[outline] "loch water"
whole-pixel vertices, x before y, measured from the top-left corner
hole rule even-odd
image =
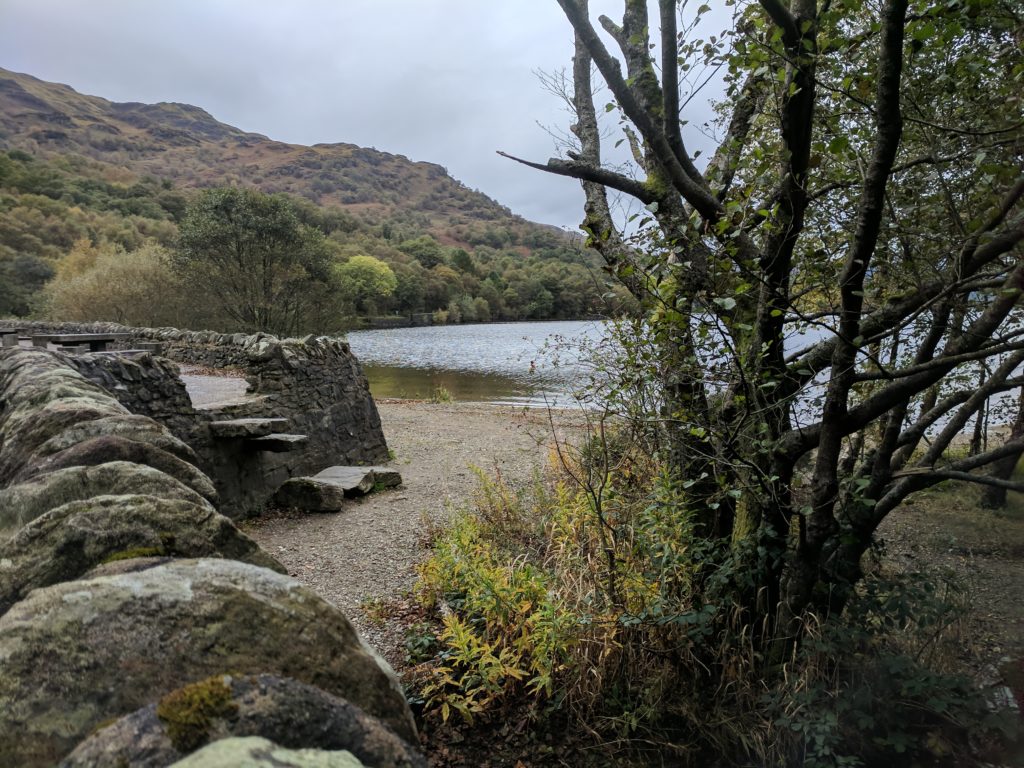
[[[440,388],[457,401],[534,406],[566,407],[574,404],[573,391],[586,379],[590,367],[583,348],[597,343],[605,332],[601,321],[544,321],[535,322],[472,324],[385,329],[350,332],[347,337],[368,378],[372,394],[378,398],[403,398],[430,399]]]

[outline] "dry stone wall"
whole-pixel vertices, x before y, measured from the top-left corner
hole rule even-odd
[[[144,343],[158,345],[158,353],[130,358],[90,354],[69,356],[68,360],[85,377],[103,387],[132,412],[156,419],[197,452],[201,468],[213,479],[221,496],[221,511],[235,518],[256,512],[266,504],[281,485],[291,477],[314,473],[328,466],[370,464],[386,461],[388,453],[378,414],[361,367],[346,342],[340,339],[310,336],[302,339],[282,339],[266,334],[226,334],[165,328],[133,328],[111,323],[65,323],[0,321],[0,327],[18,327],[34,333],[128,333],[118,346],[127,350]],[[287,453],[257,453],[242,444],[215,440],[207,427],[211,420],[239,418],[287,418],[289,433],[306,435],[306,443]],[[216,410],[195,410],[173,362],[238,371],[246,379],[249,398],[244,403]]]
[[[222,740],[269,739],[260,749],[341,750],[353,756],[350,765],[426,766],[414,747],[417,731],[394,673],[360,638],[342,613],[283,572],[283,568],[216,510],[217,492],[196,463],[195,451],[150,417],[132,413],[104,387],[77,370],[82,361],[42,349],[0,349],[0,660],[0,765],[169,765]],[[311,722],[310,713],[334,729],[328,735]],[[110,375],[133,382],[131,366]],[[142,739],[160,746],[148,758]],[[108,368],[84,366],[98,379]]]

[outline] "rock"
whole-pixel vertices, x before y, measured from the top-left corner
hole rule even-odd
[[[344,489],[349,496],[363,495],[373,489],[374,483],[374,474],[372,468],[368,467],[346,466],[332,466],[319,472],[312,478],[318,481],[331,483]]]
[[[345,488],[335,483],[320,481],[314,478],[306,477],[290,478],[278,489],[273,498],[272,503],[278,506],[316,512],[337,512],[344,508],[347,496]]]
[[[0,401],[4,404],[0,412],[0,431],[4,435],[0,447],[0,484],[11,481],[25,464],[32,461],[35,451],[48,440],[72,425],[110,416],[126,415],[127,411],[111,396],[95,384],[86,380],[54,354],[46,351],[15,348],[0,350]]]
[[[220,439],[235,439],[264,437],[287,428],[289,421],[284,418],[239,418],[229,420],[213,421],[209,423],[210,434],[214,437]]]
[[[127,714],[188,683],[227,672],[238,675],[266,673],[299,680],[346,699],[382,721],[410,743],[416,743],[415,726],[397,679],[386,663],[364,645],[344,615],[301,583],[270,570],[229,560],[179,560],[140,571],[59,584],[35,590],[0,617],[0,765],[43,766],[59,761],[99,724]]]
[[[210,501],[217,501],[217,492],[209,478],[193,465],[147,443],[138,442],[116,435],[106,435],[85,440],[22,470],[18,479],[22,480],[67,467],[78,466],[95,466],[110,462],[123,461],[153,467],[176,479]]]
[[[302,448],[308,441],[308,436],[300,434],[274,433],[265,436],[248,440],[248,445],[254,449],[259,451],[278,452],[288,452]]]
[[[290,750],[276,745],[265,739],[253,737],[227,739],[215,742],[184,759],[173,764],[172,768],[367,768],[348,751],[326,751],[311,749]]]
[[[221,557],[243,561],[285,573],[286,569],[234,526],[232,522],[204,503],[142,495],[103,495],[68,503],[51,510],[23,528],[11,539],[0,544],[0,616],[32,589],[78,578],[94,567],[108,561],[146,556]]]
[[[337,512],[344,508],[346,498],[365,495],[376,488],[394,487],[400,485],[402,481],[399,471],[384,467],[332,466],[311,477],[298,477],[287,480],[278,490],[272,501],[278,506],[320,512]]]
[[[87,580],[99,577],[110,576],[128,573],[134,573],[170,563],[177,559],[172,557],[147,556],[122,560],[108,560],[88,570],[79,580]]]
[[[286,748],[314,748],[324,750],[347,750],[364,763],[379,768],[426,768],[426,760],[382,723],[350,703],[296,680],[265,675],[242,677],[222,675],[186,686],[96,732],[80,745],[61,763],[62,768],[102,768],[113,765],[130,765],[134,768],[161,768],[212,741],[233,737],[259,736]]]
[[[101,418],[73,425],[47,441],[37,451],[38,456],[45,457],[62,451],[88,439],[105,435],[116,435],[140,442],[146,443],[171,454],[184,461],[194,464],[198,463],[198,458],[190,447],[169,433],[167,429],[149,417],[131,414]]]
[[[121,415],[111,406],[103,408],[92,407],[79,401],[65,400],[45,403],[33,409],[23,408],[17,413],[0,421],[0,430],[5,437],[0,447],[0,484],[15,481],[26,475],[24,468],[33,462],[38,448],[68,427],[81,423],[109,416]]]
[[[402,478],[399,471],[388,467],[378,466],[370,467],[374,475],[374,486],[380,488],[388,488],[400,486],[402,483]]]
[[[118,495],[131,494],[157,496],[166,499],[178,499],[209,508],[209,503],[195,491],[169,475],[154,468],[129,462],[118,461],[92,466],[76,466],[53,471],[19,484],[0,489],[0,530],[19,528],[48,511],[69,502],[90,498],[99,495]]]

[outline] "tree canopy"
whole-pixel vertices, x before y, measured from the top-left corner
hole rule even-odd
[[[358,311],[366,312],[370,309],[369,305],[392,295],[397,287],[398,280],[393,270],[384,262],[371,256],[355,255],[342,265],[336,267],[335,274],[340,284],[340,290],[355,306]]]
[[[252,332],[260,330],[283,335],[296,332],[314,306],[328,273],[329,255],[321,232],[300,223],[295,211],[286,198],[262,194],[257,191],[230,187],[203,192],[188,208],[180,227],[175,263],[184,278],[199,294],[217,303],[224,313]]]

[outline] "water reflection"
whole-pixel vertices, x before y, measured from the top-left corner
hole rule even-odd
[[[445,371],[372,365],[362,366],[368,378],[372,394],[377,398],[430,399],[441,391],[448,392],[455,401],[484,402],[513,405],[537,405],[560,400],[565,403],[566,392],[538,380],[535,384],[529,381],[493,374],[459,371]]]
[[[578,347],[579,341],[600,339],[603,327],[601,323],[585,321],[546,322],[443,326],[351,332],[348,336],[351,347],[362,363],[374,397],[419,398],[429,399],[438,387],[443,387],[455,400],[530,405],[567,405],[571,403],[570,390],[582,374]]]

